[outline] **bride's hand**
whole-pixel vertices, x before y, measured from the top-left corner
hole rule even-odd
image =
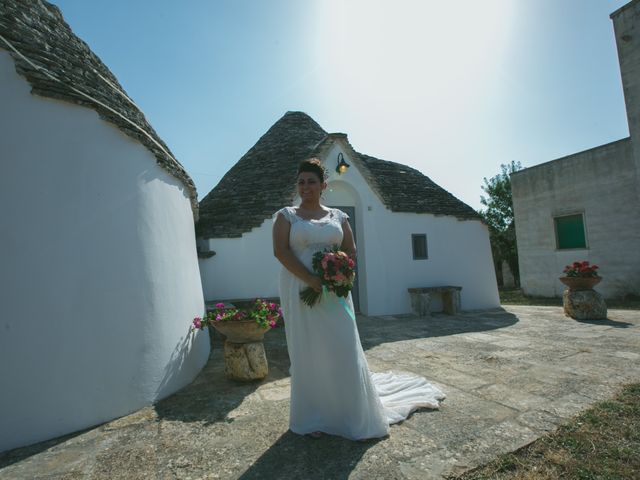
[[[310,287],[314,290],[319,293],[322,291],[322,282],[320,277],[315,275],[310,275],[306,282]]]

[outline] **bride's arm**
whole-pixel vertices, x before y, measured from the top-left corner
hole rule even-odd
[[[348,221],[344,220],[342,224],[343,234],[343,239],[340,248],[343,251],[351,258],[355,261],[356,259],[356,247],[354,238],[352,230]]]
[[[322,286],[320,277],[310,273],[307,269],[292,252],[289,245],[290,223],[284,218],[282,214],[278,214],[274,223],[273,230],[273,247],[274,255],[285,268],[317,291],[321,291]]]

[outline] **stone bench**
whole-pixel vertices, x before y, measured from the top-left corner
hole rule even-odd
[[[440,294],[442,297],[443,309],[444,313],[451,315],[457,314],[460,310],[460,294],[462,287],[456,286],[437,286],[433,287],[408,288],[411,299],[412,310],[417,315],[423,317],[430,315],[430,306],[432,294]]]

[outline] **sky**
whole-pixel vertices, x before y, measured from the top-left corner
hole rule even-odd
[[[345,132],[356,151],[414,167],[473,208],[480,209],[483,180],[500,173],[500,165],[518,161],[526,168],[629,136],[611,14],[628,0],[212,0],[54,0],[73,30],[105,63],[194,180],[200,200],[286,111],[305,111],[328,132]]]

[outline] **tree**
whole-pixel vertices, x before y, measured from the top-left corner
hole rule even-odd
[[[485,176],[482,188],[488,197],[481,195],[481,204],[487,208],[480,211],[480,213],[489,227],[491,247],[497,275],[500,279],[502,262],[506,260],[519,286],[519,278],[518,257],[516,239],[516,228],[514,220],[510,175],[523,168],[520,163],[512,161],[509,165],[500,165],[501,173],[488,179]]]

